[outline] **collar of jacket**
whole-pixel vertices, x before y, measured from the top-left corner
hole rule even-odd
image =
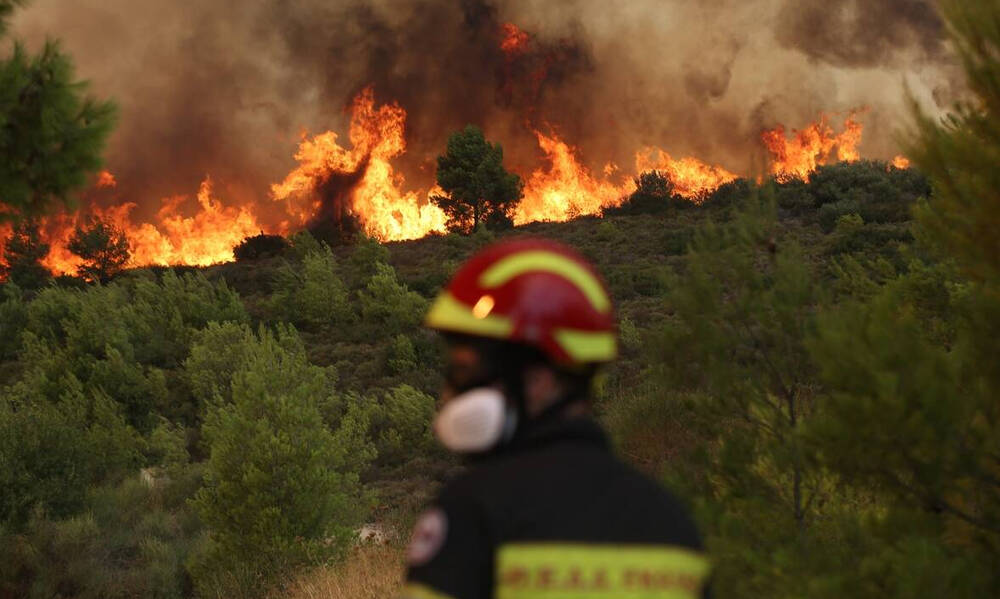
[[[533,423],[527,431],[513,441],[507,448],[511,451],[520,451],[559,442],[578,442],[608,448],[609,444],[607,436],[601,426],[589,416],[579,416],[569,417],[557,416],[541,422]]]

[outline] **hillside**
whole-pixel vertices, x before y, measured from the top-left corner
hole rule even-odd
[[[703,484],[715,458],[704,454],[722,430],[745,442],[760,443],[759,431],[743,429],[738,417],[771,392],[770,367],[784,370],[815,398],[822,385],[804,350],[808,329],[769,330],[791,314],[802,315],[872,291],[851,290],[848,281],[876,281],[913,269],[910,208],[930,190],[921,174],[873,162],[822,167],[807,184],[798,181],[756,189],[742,180],[722,187],[698,206],[680,198],[637,199],[605,216],[523,226],[506,232],[440,236],[383,245],[364,239],[327,248],[308,235],[296,235],[282,255],[208,267],[125,271],[107,286],[82,286],[64,278],[59,285],[28,292],[7,284],[0,310],[0,385],[6,398],[2,432],[6,462],[18,465],[5,471],[3,590],[18,595],[32,588],[80,596],[227,594],[258,589],[298,565],[340,556],[361,523],[374,523],[398,542],[439,483],[460,466],[435,446],[429,430],[441,365],[437,338],[418,326],[429,301],[461,261],[486,243],[503,236],[544,236],[572,245],[592,259],[609,284],[620,316],[623,358],[608,369],[595,391],[596,408],[628,460],[671,485],[698,506],[711,546],[725,548],[754,540],[718,530]],[[322,497],[332,529],[321,532],[267,518],[267,505],[309,512]],[[689,405],[696,394],[731,394],[742,387],[749,404],[706,404],[720,419],[706,429],[705,414]],[[334,469],[289,505],[281,488],[316,468]],[[691,297],[705,281],[718,285],[719,313],[707,304],[690,313]],[[297,466],[252,483],[245,468],[269,468],[273,458]],[[764,497],[785,486],[779,470],[759,492]],[[361,553],[391,571],[395,553]],[[312,538],[300,553],[281,539]],[[264,537],[245,536],[256,525],[271,531]],[[702,317],[694,338],[683,331]],[[746,338],[739,327],[761,331]],[[708,368],[719,380],[700,378]],[[300,440],[287,446],[283,434]]]

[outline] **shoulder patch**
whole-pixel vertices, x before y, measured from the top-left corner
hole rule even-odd
[[[447,535],[447,517],[441,509],[435,508],[424,512],[418,519],[414,527],[407,552],[407,561],[410,566],[420,566],[431,560],[440,550],[443,545]]]

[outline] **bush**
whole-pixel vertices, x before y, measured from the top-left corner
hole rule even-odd
[[[417,368],[417,358],[416,351],[412,342],[406,335],[398,334],[389,349],[387,360],[387,365],[390,371],[395,374],[401,374]]]
[[[351,289],[357,289],[361,287],[375,275],[379,264],[388,264],[389,258],[389,250],[376,239],[368,237],[361,237],[356,242],[347,262],[345,281]]]
[[[358,293],[363,321],[372,324],[381,335],[395,335],[416,328],[425,315],[428,305],[425,299],[398,281],[395,270],[388,264],[376,263],[376,271],[363,290]]]
[[[272,235],[261,233],[255,236],[244,238],[238,245],[233,248],[233,255],[237,262],[245,262],[258,260],[282,255],[290,246],[289,242],[283,237],[279,235]]]
[[[723,208],[738,204],[750,197],[754,189],[753,183],[747,179],[739,178],[721,185],[709,194],[701,204],[704,208]]]
[[[618,207],[611,207],[604,210],[604,216],[615,215],[660,214],[668,210],[673,206],[679,206],[682,202],[691,203],[679,198],[675,198],[673,191],[673,184],[666,176],[656,171],[649,171],[641,174],[635,179],[636,189]]]
[[[268,301],[269,312],[278,319],[316,329],[331,326],[344,325],[352,320],[353,313],[348,301],[347,290],[339,275],[335,259],[329,247],[325,246],[318,252],[313,252],[305,255],[300,270],[289,264],[283,265],[275,274],[274,293]]]
[[[156,598],[178,598],[191,596],[190,582],[185,570],[185,561],[199,524],[181,500],[166,500],[172,494],[182,498],[185,494],[179,487],[191,486],[188,480],[166,481],[151,487],[134,476],[118,484],[98,487],[88,492],[85,511],[80,515],[61,520],[34,517],[22,534],[0,538],[0,592],[8,596],[107,598],[145,597]]]
[[[819,211],[818,218],[821,229],[826,233],[831,233],[834,229],[837,223],[840,218],[852,214],[857,215],[860,210],[860,205],[856,200],[846,199],[822,205]]]
[[[304,564],[321,562],[343,549],[353,527],[363,514],[364,502],[359,502],[357,455],[364,454],[364,447],[353,446],[359,422],[343,417],[336,431],[330,429],[322,415],[327,403],[333,402],[330,371],[309,365],[303,352],[288,351],[276,336],[263,330],[259,336],[246,339],[245,357],[232,376],[232,402],[217,402],[210,410],[202,431],[210,450],[204,487],[198,492],[193,504],[210,530],[210,536],[192,563],[195,580],[202,593],[247,595],[262,592],[284,574]]]
[[[200,273],[186,273],[179,277],[173,270],[166,270],[158,282],[150,277],[141,277],[129,286],[130,298],[126,318],[135,349],[136,359],[141,363],[172,367],[178,366],[186,356],[195,331],[203,328],[210,322],[246,322],[248,315],[238,294],[227,286],[225,282],[211,283]]]
[[[434,445],[431,423],[435,412],[435,399],[409,385],[404,384],[393,388],[379,397],[353,397],[352,401],[356,403],[365,415],[369,425],[369,436],[373,441],[377,450],[378,462],[383,465],[398,465],[426,454]]]
[[[65,375],[59,385],[66,390],[56,402],[41,395],[30,381],[17,384],[0,395],[0,486],[0,525],[16,529],[24,525],[33,511],[37,509],[50,516],[61,517],[77,513],[82,506],[88,486],[118,477],[138,467],[143,442],[135,431],[127,425],[117,404],[99,389],[87,389],[71,375]]]
[[[28,314],[28,309],[23,299],[22,292],[16,284],[8,283],[1,288],[3,300],[0,304],[0,329],[3,333],[0,337],[0,360],[10,359],[15,357],[20,348],[20,333],[24,330]]]

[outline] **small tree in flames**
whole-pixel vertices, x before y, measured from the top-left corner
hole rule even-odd
[[[488,226],[501,227],[512,225],[511,212],[522,196],[523,184],[518,175],[507,172],[503,165],[503,151],[500,144],[490,144],[477,126],[469,125],[465,129],[450,136],[445,154],[438,157],[437,184],[448,194],[431,196],[432,201],[446,213],[450,229],[465,232],[475,230],[482,223]]]
[[[113,224],[97,219],[92,219],[85,225],[78,225],[73,234],[68,245],[69,251],[86,261],[78,269],[81,276],[91,281],[104,283],[124,268],[131,256],[128,240],[124,232]]]

